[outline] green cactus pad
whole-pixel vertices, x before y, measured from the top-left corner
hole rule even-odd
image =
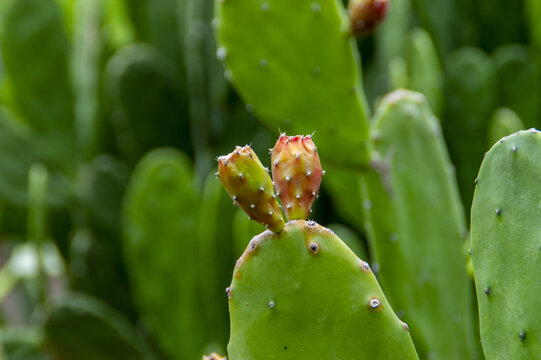
[[[443,99],[443,72],[438,55],[437,51],[429,34],[420,27],[411,31],[408,41],[408,47],[406,53],[409,84],[408,89],[424,93],[434,113],[437,115],[441,114]]]
[[[539,310],[539,302],[541,298],[541,223],[539,219],[539,205],[541,201],[541,194],[539,190],[539,180],[541,176],[541,132],[532,129],[519,132],[501,140],[487,153],[480,169],[472,208],[472,259],[479,307],[481,339],[486,359],[538,359],[541,352],[541,322]]]
[[[400,90],[385,97],[376,113],[371,134],[374,142],[373,165],[378,171],[368,172],[365,178],[366,190],[365,213],[370,225],[368,231],[374,261],[378,263],[381,284],[397,312],[411,325],[413,339],[421,356],[432,356],[436,359],[455,359],[460,360],[474,358],[476,350],[473,323],[473,293],[466,269],[466,258],[462,246],[466,231],[463,212],[451,165],[442,136],[439,123],[432,113],[423,94]]]
[[[321,155],[337,162],[363,166],[368,160],[366,148],[367,130],[367,112],[358,64],[359,58],[353,39],[349,35],[349,21],[340,0],[323,1],[319,0],[264,0],[260,1],[246,0],[217,0],[216,13],[217,36],[219,45],[216,56],[225,62],[227,69],[226,73],[245,101],[248,109],[271,128],[298,134],[309,134],[317,130],[318,142],[322,150]]]
[[[333,232],[310,221],[299,220],[289,222],[281,233],[277,235],[267,231],[252,239],[242,257],[238,260],[229,292],[231,320],[231,338],[228,346],[229,360],[313,359],[329,360],[336,359],[418,359],[406,325],[397,318],[386,299],[367,263],[359,259]]]
[[[139,162],[131,178],[124,198],[123,217],[123,249],[132,287],[133,296],[143,324],[155,337],[156,341],[169,357],[179,359],[194,359],[202,355],[202,325],[198,293],[197,262],[197,238],[195,237],[197,226],[198,203],[191,166],[186,156],[178,151],[170,149],[157,149],[148,154]]]

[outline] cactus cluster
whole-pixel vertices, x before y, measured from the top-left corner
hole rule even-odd
[[[541,359],[540,290],[536,280],[540,274],[539,199],[535,181],[539,178],[541,109],[541,1],[458,0],[0,0],[0,260],[0,359],[193,359],[228,360],[305,359]]]

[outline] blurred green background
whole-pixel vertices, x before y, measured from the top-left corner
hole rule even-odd
[[[214,175],[216,157],[231,151],[235,145],[251,144],[267,167],[270,157],[264,156],[277,138],[280,130],[263,126],[227,81],[227,73],[216,58],[212,0],[0,0],[0,331],[2,359],[192,359],[212,351],[225,352],[228,336],[227,298],[225,291],[236,260],[252,236],[263,230],[235,208]],[[384,93],[403,86],[425,93],[435,113],[440,117],[466,210],[470,207],[475,177],[484,152],[501,137],[519,129],[540,126],[541,3],[537,1],[469,0],[391,0],[389,18],[375,33],[358,40],[367,95],[371,104],[376,104]],[[368,260],[362,215],[362,204],[353,169],[335,168],[323,180],[323,188],[311,218],[332,228],[363,258]],[[340,124],[339,119],[328,119],[329,124]]]

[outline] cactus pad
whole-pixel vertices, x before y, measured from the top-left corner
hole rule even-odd
[[[317,129],[320,146],[323,150],[322,157],[332,158],[335,163],[362,166],[368,162],[367,141],[367,116],[368,110],[362,86],[358,55],[353,39],[349,34],[349,22],[340,0],[301,0],[216,0],[216,26],[218,45],[217,56],[227,66],[226,74],[247,105],[247,109],[273,130],[280,129],[293,133],[310,133]],[[335,119],[340,119],[340,124],[334,123]]]
[[[311,136],[301,136],[299,135],[290,137],[284,134],[279,139],[271,153],[271,163],[273,179],[279,197],[282,202],[287,219],[292,220],[305,220],[311,211],[311,205],[317,196],[323,173],[316,147],[313,142]]]
[[[219,169],[218,175],[227,192],[232,198],[235,204],[243,210],[254,220],[264,225],[272,231],[276,233],[280,232],[284,227],[284,223],[278,203],[275,198],[273,184],[267,169],[263,167],[257,156],[249,146],[243,147],[236,147],[235,151],[225,156],[218,157]]]
[[[311,221],[297,220],[288,222],[280,235],[267,231],[253,238],[243,256],[238,260],[231,285],[227,290],[230,304],[231,322],[231,336],[227,351],[231,360],[314,359],[418,359],[406,325],[395,316],[367,263],[361,260],[331,231]]]
[[[537,359],[541,351],[541,319],[539,311],[539,299],[541,299],[541,223],[539,219],[541,196],[539,189],[539,180],[541,176],[541,133],[535,129],[518,132],[497,142],[487,154],[480,168],[472,209],[471,231],[472,243],[472,259],[479,307],[481,339],[486,359]]]

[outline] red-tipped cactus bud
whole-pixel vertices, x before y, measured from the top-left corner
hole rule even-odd
[[[388,8],[388,0],[350,0],[348,7],[349,16],[351,27],[351,33],[356,37],[368,34],[376,28],[385,18]]]
[[[267,169],[263,166],[254,152],[249,146],[243,147],[236,147],[235,151],[225,156],[218,157],[219,168],[218,175],[224,187],[235,203],[250,216],[250,218],[262,224],[275,233],[279,233],[284,228],[284,221],[278,203],[275,198],[273,184]]]
[[[300,136],[300,135],[289,137],[283,133],[272,151],[271,158],[272,173],[275,186],[283,206],[287,219],[290,220],[306,219],[311,210],[311,205],[317,196],[323,173],[318,154],[315,146],[312,140],[311,136]]]

